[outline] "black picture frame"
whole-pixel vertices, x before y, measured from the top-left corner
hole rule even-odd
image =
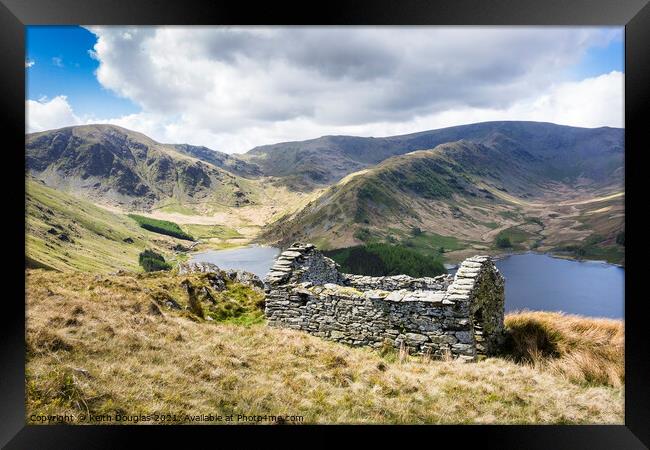
[[[0,0],[0,56],[2,60],[0,95],[3,122],[8,129],[3,136],[4,193],[10,208],[3,223],[5,246],[9,248],[2,282],[11,289],[5,291],[1,312],[2,371],[0,375],[0,444],[9,449],[76,448],[122,448],[142,438],[152,447],[156,441],[179,445],[191,445],[198,437],[218,446],[226,435],[244,444],[250,437],[250,427],[206,427],[114,426],[110,427],[30,426],[25,424],[25,337],[24,268],[17,263],[25,256],[24,242],[18,236],[24,236],[24,190],[25,26],[43,24],[201,25],[252,24],[287,25],[607,25],[625,26],[626,261],[625,298],[626,344],[625,425],[533,426],[339,427],[306,426],[296,427],[262,427],[255,430],[266,438],[282,437],[285,445],[338,442],[342,439],[374,438],[397,435],[404,445],[452,445],[459,448],[467,444],[501,448],[543,448],[598,449],[647,448],[650,444],[649,350],[646,331],[647,314],[646,299],[640,295],[643,283],[640,253],[643,193],[633,185],[642,186],[644,166],[640,159],[650,148],[650,135],[642,118],[650,116],[650,7],[647,0],[523,0],[389,1],[367,0],[351,2],[329,1],[316,4],[300,3],[188,0],[181,1],[141,0],[122,1],[96,0]],[[334,438],[332,430],[345,435]]]

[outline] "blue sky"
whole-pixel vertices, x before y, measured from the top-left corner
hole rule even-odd
[[[539,120],[578,126],[622,126],[624,51],[623,28],[467,27],[302,27],[296,28],[136,27],[27,26],[26,37],[26,129],[32,131],[93,122],[113,123],[143,132],[160,141],[202,145],[228,152],[241,152],[258,145],[287,140],[307,139],[325,134],[344,134],[382,136],[487,120]]]
[[[99,62],[91,57],[90,52],[97,41],[96,36],[86,29],[78,26],[27,26],[26,31],[26,60],[35,63],[27,72],[26,83],[26,99],[38,100],[44,97],[51,98],[61,95],[66,95],[68,100],[77,115],[104,118],[110,118],[137,112],[141,109],[130,100],[119,96],[113,92],[102,87],[95,75]]]
[[[616,70],[624,73],[624,34],[622,28],[616,32],[615,38],[606,45],[590,47],[578,64],[575,67],[575,78],[580,79],[596,76]]]

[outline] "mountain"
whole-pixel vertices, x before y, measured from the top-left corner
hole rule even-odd
[[[306,141],[282,143],[257,147],[242,155],[247,161],[257,164],[266,175],[284,177],[284,182],[295,189],[310,189],[336,182],[346,175],[378,163],[388,158],[417,150],[430,149],[444,143],[463,140],[524,154],[535,160],[538,167],[543,167],[549,178],[559,181],[574,180],[585,178],[593,181],[606,183],[614,171],[620,167],[623,153],[623,129],[605,127],[592,129],[558,125],[550,123],[517,121],[499,121],[458,126],[398,136],[379,138],[370,137],[326,136]],[[621,170],[617,177],[623,176]]]
[[[389,158],[376,165],[349,175],[330,187],[300,210],[271,224],[262,235],[262,240],[284,244],[297,240],[316,242],[323,248],[339,248],[372,241],[401,242],[417,247],[445,247],[453,250],[468,247],[487,250],[499,232],[507,232],[515,242],[536,245],[565,242],[553,240],[554,236],[564,236],[568,241],[589,236],[589,226],[582,220],[577,206],[598,196],[622,191],[622,150],[615,141],[604,140],[589,159],[584,159],[588,145],[575,143],[569,151],[566,146],[544,147],[539,144],[517,145],[503,135],[492,134],[492,138],[481,143],[471,140],[462,140]],[[622,230],[623,220],[617,216],[609,222],[617,225],[607,229],[607,240]],[[551,221],[557,229],[550,235],[547,226]],[[594,211],[610,211],[612,205]],[[596,216],[588,216],[591,224]],[[614,195],[616,203],[622,199]]]
[[[28,174],[48,185],[94,202],[127,210],[155,211],[160,214],[208,215],[221,217],[223,224],[249,230],[249,235],[260,242],[288,244],[295,240],[310,240],[325,248],[340,248],[376,241],[408,245],[440,257],[442,251],[453,251],[453,259],[462,259],[466,252],[497,250],[496,244],[519,250],[564,251],[578,255],[602,255],[606,259],[621,263],[624,253],[622,232],[624,220],[624,157],[623,130],[605,127],[590,129],[535,122],[488,122],[383,138],[328,136],[312,140],[258,147],[243,155],[233,156],[194,145],[161,144],[141,134],[111,125],[86,125],[26,135],[26,166]]]
[[[194,146],[186,144],[176,144],[171,146],[177,151],[198,159],[237,175],[248,178],[254,178],[264,175],[258,165],[250,163],[246,161],[229,154],[221,152],[202,146]]]
[[[217,152],[208,153],[207,148],[161,144],[142,134],[112,125],[84,125],[26,135],[26,168],[28,173],[50,186],[98,201],[131,209],[150,209],[155,207],[175,205],[205,210],[215,206],[236,207],[256,202],[256,188],[250,181],[239,176],[234,173],[258,173],[257,169],[250,164]]]

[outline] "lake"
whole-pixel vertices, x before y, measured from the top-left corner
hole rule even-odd
[[[506,311],[522,309],[560,311],[597,317],[624,318],[624,268],[601,262],[564,260],[543,254],[525,253],[506,257],[495,262],[497,266],[506,279]],[[262,278],[267,274],[275,259],[279,253],[279,249],[271,247],[251,246],[233,249],[201,252],[192,255],[191,261],[214,263],[221,268],[241,269],[254,273]],[[456,269],[450,269],[449,273],[454,273]]]
[[[592,261],[578,261],[559,259],[544,254],[527,253],[505,257],[494,262],[506,279],[506,311],[521,309],[561,311],[589,316],[615,318],[620,319],[624,317],[624,290],[625,272],[624,268],[602,262]]]

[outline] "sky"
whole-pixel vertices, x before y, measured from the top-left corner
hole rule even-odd
[[[134,27],[27,26],[26,39],[26,132],[32,132],[90,123],[110,123],[143,133],[160,142],[200,145],[228,153],[240,153],[260,145],[332,135],[387,136],[492,120],[532,120],[584,127],[624,127],[624,48],[622,27],[203,27],[192,26]]]

